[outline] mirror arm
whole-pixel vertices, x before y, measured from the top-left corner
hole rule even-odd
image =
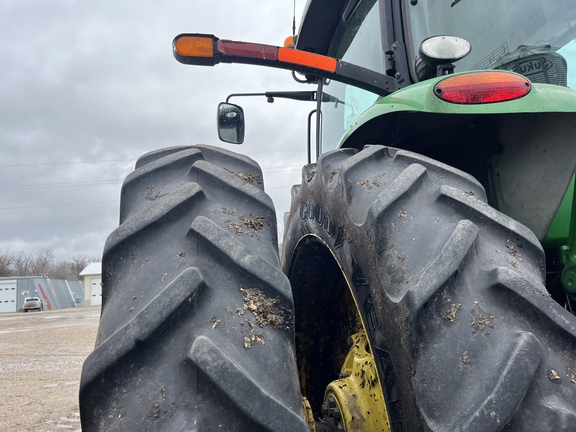
[[[280,98],[305,101],[317,101],[317,91],[287,91],[285,92],[266,92],[266,97],[269,99]]]
[[[229,100],[233,97],[242,97],[265,96],[269,103],[273,103],[275,98],[280,98],[296,100],[307,101],[317,101],[317,91],[278,91],[276,92],[254,93],[238,93],[230,94],[226,99],[226,103],[229,103]]]
[[[266,96],[266,93],[233,93],[235,94],[231,94],[227,97],[225,102],[229,104],[229,100],[233,97],[241,97],[262,96]]]

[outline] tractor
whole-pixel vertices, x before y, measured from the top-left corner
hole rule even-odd
[[[210,34],[186,33],[173,39],[173,55],[179,63],[197,66],[238,63],[285,69],[310,90],[262,93],[266,96],[315,102],[308,124],[308,164],[303,167],[301,184],[293,186],[291,208],[285,217],[283,243],[279,246],[275,208],[265,190],[260,166],[250,158],[216,146],[198,145],[165,148],[142,155],[121,188],[120,226],[108,236],[103,255],[103,302],[96,347],[84,363],[80,392],[81,422],[84,431],[387,431],[567,431],[576,429],[576,204],[574,181],[576,162],[576,91],[576,29],[576,1],[566,0],[308,0],[299,30],[279,46],[222,39]],[[218,105],[218,133],[223,142],[241,144],[247,124],[242,106],[226,101]]]

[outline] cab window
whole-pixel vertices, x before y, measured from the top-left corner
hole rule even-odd
[[[408,21],[405,26],[411,29],[409,36],[412,53],[411,57],[416,58],[420,43],[428,37],[443,34],[453,35],[465,38],[472,46],[471,54],[456,63],[456,72],[486,69],[504,69],[520,73],[535,83],[548,83],[576,88],[576,2],[572,0],[484,0],[480,1],[468,0],[432,0],[406,5]]]
[[[328,55],[384,74],[384,61],[379,3],[375,0],[363,0],[346,21],[341,21],[336,30],[329,49]],[[344,133],[364,111],[372,105],[378,99],[379,95],[345,84],[329,80],[324,82],[322,89],[324,95],[320,110],[321,134],[321,149],[322,153],[336,148]]]

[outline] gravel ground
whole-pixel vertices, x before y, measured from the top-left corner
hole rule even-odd
[[[37,312],[17,313],[0,313],[0,431],[14,432],[43,432],[80,431],[78,395],[81,370],[84,359],[93,350],[100,313],[100,307],[86,307]]]

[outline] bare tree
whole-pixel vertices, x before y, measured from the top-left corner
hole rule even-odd
[[[71,270],[69,266],[69,262],[64,261],[57,263],[53,264],[50,269],[49,276],[53,279],[74,280],[78,279],[78,275]]]
[[[0,277],[11,276],[12,276],[12,255],[8,253],[0,253]]]
[[[13,276],[31,276],[32,271],[33,259],[31,256],[26,254],[22,251],[12,254],[12,262]]]
[[[67,261],[67,264],[70,269],[72,274],[74,274],[74,278],[80,278],[79,275],[82,270],[89,264],[93,262],[97,262],[101,259],[94,257],[89,257],[85,255],[80,256],[74,256],[71,260]]]
[[[0,253],[0,277],[5,276],[48,276],[54,279],[63,279],[70,280],[81,279],[79,274],[90,262],[100,262],[100,257],[89,257],[85,255],[76,256],[67,261],[55,262],[53,251],[49,249],[45,249],[32,256],[23,252],[7,253]]]
[[[49,275],[50,270],[54,260],[53,252],[49,249],[45,249],[40,252],[36,254],[35,258],[32,261],[30,272],[31,272],[30,276],[38,276]]]

